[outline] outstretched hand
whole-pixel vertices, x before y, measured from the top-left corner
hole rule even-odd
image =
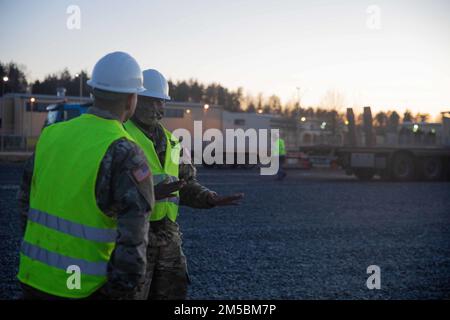
[[[155,200],[160,200],[165,198],[176,197],[176,194],[173,193],[176,192],[180,190],[186,184],[184,180],[180,180],[173,182],[167,183],[166,180],[165,180],[154,186]]]
[[[215,193],[210,193],[208,200],[209,203],[214,206],[222,206],[239,205],[240,201],[239,200],[243,199],[244,195],[244,193],[237,193],[227,196],[221,196]]]

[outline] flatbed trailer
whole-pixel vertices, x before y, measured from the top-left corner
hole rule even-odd
[[[392,181],[405,181],[420,180],[430,181],[449,180],[450,172],[450,147],[440,147],[432,146],[428,147],[420,146],[375,146],[371,147],[357,146],[335,146],[317,145],[319,146],[301,147],[300,151],[304,152],[311,155],[317,154],[326,155],[335,159],[336,163],[345,170],[348,175],[354,175],[361,180],[370,180],[377,174],[381,179]]]

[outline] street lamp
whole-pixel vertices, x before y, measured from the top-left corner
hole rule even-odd
[[[209,109],[210,105],[209,107],[209,104],[205,104],[204,107],[204,109],[205,111]]]
[[[30,143],[29,142],[33,136],[33,106],[36,100],[36,98],[35,97],[31,97],[30,100],[30,117],[29,115],[30,121],[30,131],[27,138],[27,151]]]
[[[82,74],[78,74],[78,73],[74,75],[76,76],[74,77],[79,78],[79,92],[80,100],[81,102],[82,96]]]
[[[2,85],[2,97],[4,94],[4,90],[6,82],[10,81],[8,80],[10,79],[6,76],[4,76],[2,80],[3,80]]]

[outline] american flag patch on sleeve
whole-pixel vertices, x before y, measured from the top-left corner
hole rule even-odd
[[[137,182],[141,182],[150,176],[151,176],[151,172],[147,164],[143,164],[142,166],[134,170],[133,171],[133,175]]]

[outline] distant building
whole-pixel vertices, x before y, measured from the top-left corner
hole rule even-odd
[[[305,117],[300,119],[299,126],[299,146],[322,145],[342,145],[344,140],[344,127],[337,120],[334,128],[332,128],[332,123],[329,122],[329,120],[316,118],[307,118]]]
[[[187,102],[168,102],[165,109],[165,113],[162,123],[171,131],[182,128],[190,132],[193,146],[194,138],[194,121],[201,121],[202,134],[208,129],[214,128],[225,132],[226,129],[236,129],[240,128],[244,130],[251,129],[279,129],[288,150],[296,150],[301,146],[320,144],[342,144],[343,138],[343,131],[342,126],[338,126],[334,135],[331,129],[331,125],[320,119],[303,119],[306,121],[283,117],[279,115],[225,111],[222,106]],[[91,98],[70,96],[65,96],[61,87],[57,95],[17,94],[7,94],[0,98],[0,151],[32,151],[40,134],[47,116],[46,106],[63,102],[72,103],[84,103],[92,101]]]
[[[64,102],[71,103],[88,102],[92,101],[92,98],[56,95],[15,94],[5,94],[0,100],[0,151],[16,150],[33,150],[36,142],[42,130],[48,112],[45,108],[49,105]],[[163,121],[164,125],[170,130],[181,128],[187,129],[188,131],[193,132],[194,121],[202,121],[203,131],[210,128],[222,128],[222,116],[223,108],[219,106],[196,103],[187,103],[169,102],[165,111],[165,115]]]
[[[19,94],[7,93],[0,100],[0,151],[11,150],[32,150],[43,127],[47,114],[46,106],[64,101],[71,102],[87,102],[91,99],[81,97],[49,95],[29,94]]]

